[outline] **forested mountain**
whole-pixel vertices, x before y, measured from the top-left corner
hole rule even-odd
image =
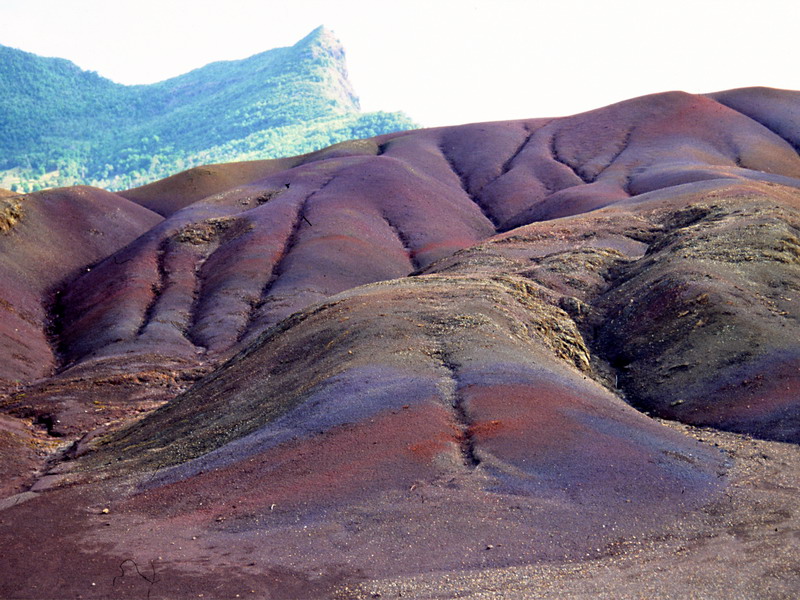
[[[291,47],[273,49],[242,60],[218,62],[153,85],[125,86],[58,58],[46,58],[0,45],[0,186],[23,191],[82,182],[118,190],[145,183],[197,164],[296,155],[348,139],[367,137],[415,127],[413,122],[401,113],[363,113],[347,77],[343,47],[331,32],[320,27]]]

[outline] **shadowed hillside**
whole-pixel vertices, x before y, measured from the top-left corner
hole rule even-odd
[[[93,580],[99,591],[121,597],[233,595],[259,590],[273,597],[477,597],[496,589],[504,597],[728,597],[717,581],[738,581],[744,597],[790,597],[797,587],[800,443],[800,164],[796,134],[800,92],[753,88],[700,96],[672,92],[639,98],[572,117],[477,124],[381,135],[281,160],[210,165],[116,194],[83,187],[0,199],[9,223],[1,234],[3,290],[3,462],[6,502],[0,534],[13,550],[2,571],[12,575],[0,590],[44,597],[56,584],[77,595]],[[51,213],[70,198],[80,220],[52,220]],[[34,574],[23,569],[32,560],[47,565]],[[52,515],[64,536],[52,538]],[[62,440],[61,452],[38,459]]]

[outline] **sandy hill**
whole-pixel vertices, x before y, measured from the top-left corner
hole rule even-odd
[[[0,200],[11,218],[0,236],[0,291],[3,499],[0,503],[1,596],[45,598],[54,594],[169,597],[369,598],[374,597],[561,598],[792,597],[798,588],[800,437],[800,158],[797,120],[800,92],[754,88],[700,96],[674,92],[638,98],[572,117],[487,123],[390,134],[349,142],[290,159],[202,167],[118,195],[91,188],[73,188]]]

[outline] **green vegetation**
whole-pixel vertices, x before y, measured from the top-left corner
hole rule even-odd
[[[0,199],[0,234],[8,233],[23,216],[22,204],[15,198],[9,199]]]
[[[274,49],[242,60],[214,63],[175,78],[151,85],[126,86],[115,83],[63,59],[45,58],[0,45],[0,186],[24,193],[46,187],[84,183],[112,189],[124,189],[149,182],[200,164],[279,157],[305,153],[345,140],[414,128],[415,124],[402,113],[362,113],[347,77],[342,46],[331,33],[321,27],[291,47]]]

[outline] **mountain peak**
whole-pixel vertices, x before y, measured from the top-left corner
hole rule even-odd
[[[319,25],[306,36],[299,41],[296,45],[298,45],[323,39],[332,37],[334,38],[336,37],[332,30],[328,29],[323,25]]]
[[[328,29],[324,25],[320,25],[303,38],[293,45],[291,49],[298,50],[317,48],[336,54],[338,58],[344,59],[344,48],[341,42],[332,30]]]

